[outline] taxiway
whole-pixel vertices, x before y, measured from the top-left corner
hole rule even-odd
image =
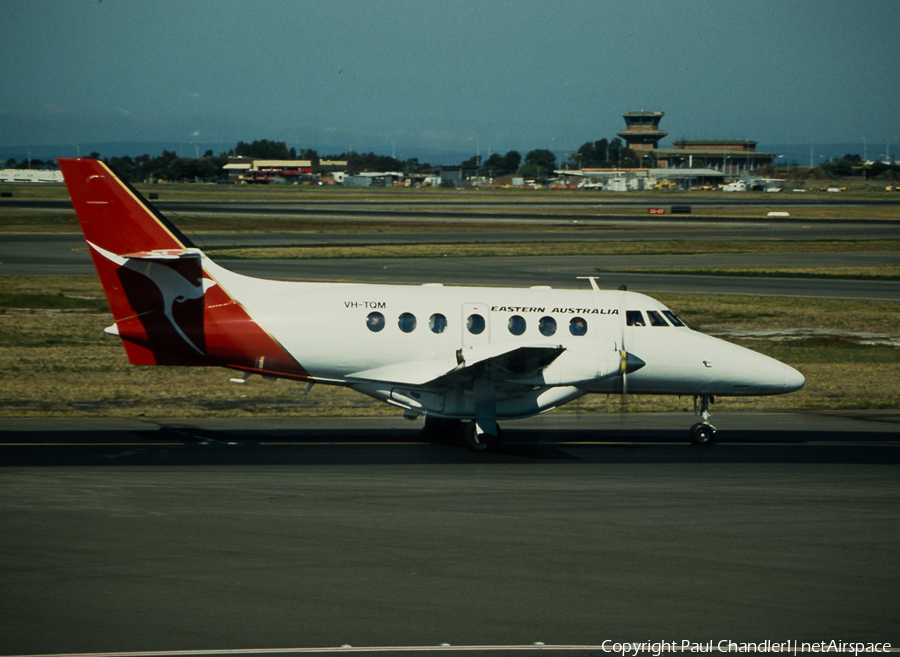
[[[897,640],[899,566],[893,548],[900,540],[898,470],[900,459],[900,417],[895,412],[730,414],[718,413],[723,441],[704,449],[686,443],[686,414],[552,415],[507,425],[509,443],[497,454],[474,454],[455,444],[422,442],[417,425],[398,419],[237,421],[227,420],[2,420],[0,499],[4,538],[0,559],[0,642],[4,654],[400,646],[472,646],[599,645],[601,641],[673,639],[759,641],[767,638]]]

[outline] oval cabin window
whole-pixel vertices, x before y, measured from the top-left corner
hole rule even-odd
[[[385,325],[385,319],[382,313],[376,312],[372,312],[367,317],[367,326],[370,331],[377,332],[381,331]]]

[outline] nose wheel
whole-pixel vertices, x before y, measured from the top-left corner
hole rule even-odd
[[[711,414],[709,410],[710,403],[714,403],[714,398],[709,395],[701,395],[699,410],[697,405],[698,397],[694,396],[695,413],[701,417],[702,421],[693,425],[689,431],[689,438],[694,444],[705,445],[712,442],[717,430],[709,421]]]
[[[702,445],[709,444],[714,439],[715,429],[709,423],[696,423],[690,428],[689,433],[690,440],[695,444]]]

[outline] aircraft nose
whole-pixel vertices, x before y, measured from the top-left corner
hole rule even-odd
[[[791,366],[784,365],[785,371],[783,380],[784,390],[786,392],[792,392],[803,388],[805,384],[805,376]]]
[[[726,364],[719,369],[717,383],[722,386],[723,394],[729,389],[738,394],[749,395],[763,395],[780,394],[798,390],[805,385],[805,377],[794,368],[768,356],[737,345],[721,342],[718,359]]]

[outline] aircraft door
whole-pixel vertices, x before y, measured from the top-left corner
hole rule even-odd
[[[471,302],[463,305],[462,310],[462,344],[465,349],[472,348],[480,345],[487,344],[490,340],[490,322],[489,305],[485,303],[479,303]]]

